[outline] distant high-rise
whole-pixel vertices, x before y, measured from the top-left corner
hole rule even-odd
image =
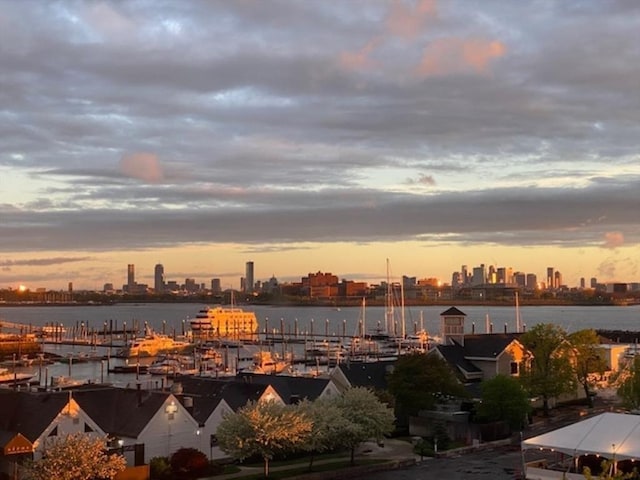
[[[537,289],[538,285],[537,284],[537,276],[534,274],[530,273],[526,275],[526,287],[529,289],[533,290]]]
[[[585,289],[586,285],[586,281],[584,277],[581,277],[580,280],[580,287],[581,289]]]
[[[555,278],[554,273],[554,268],[552,267],[548,267],[547,270],[547,276],[546,281],[547,289],[553,289],[554,287]]]
[[[154,271],[154,289],[157,294],[163,293],[165,288],[164,268],[162,264],[156,264]]]
[[[128,291],[131,292],[134,290],[135,282],[135,265],[133,264],[128,264],[127,271],[127,283]]]
[[[219,294],[222,292],[221,283],[221,279],[219,278],[213,278],[211,281],[211,290],[213,294]]]
[[[483,263],[478,267],[473,267],[473,274],[471,282],[473,286],[477,286],[486,283],[486,278],[487,278],[485,265]]]
[[[251,261],[246,262],[246,267],[244,289],[245,293],[253,293],[254,287],[254,263],[255,262]]]
[[[555,289],[559,289],[563,284],[563,281],[561,272],[557,271],[554,274],[554,287]]]
[[[590,280],[590,287],[594,289],[597,287],[597,279],[596,277],[592,277]]]

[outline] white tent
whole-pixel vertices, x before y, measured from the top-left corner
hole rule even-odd
[[[640,415],[613,413],[604,413],[542,435],[524,440],[521,445],[522,450],[538,448],[550,449],[574,456],[593,454],[611,459],[622,460],[627,459],[640,460]]]

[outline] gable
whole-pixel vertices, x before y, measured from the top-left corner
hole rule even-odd
[[[17,433],[8,441],[2,446],[4,456],[8,455],[28,453],[32,452],[34,447],[32,443],[25,437],[21,434]]]

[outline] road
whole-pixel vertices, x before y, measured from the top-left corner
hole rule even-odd
[[[453,480],[513,480],[521,470],[522,460],[520,451],[509,447],[497,447],[492,449],[487,449],[454,457],[444,458],[429,458],[410,468],[376,473],[367,475],[368,480],[412,480],[416,479]]]

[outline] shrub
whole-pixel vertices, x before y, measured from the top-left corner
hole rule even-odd
[[[189,480],[208,475],[210,466],[207,456],[202,452],[193,448],[181,448],[174,453],[171,457],[170,462],[173,478],[181,480]]]
[[[171,466],[167,457],[155,457],[150,460],[149,464],[150,468],[150,480],[170,480],[172,477]]]

